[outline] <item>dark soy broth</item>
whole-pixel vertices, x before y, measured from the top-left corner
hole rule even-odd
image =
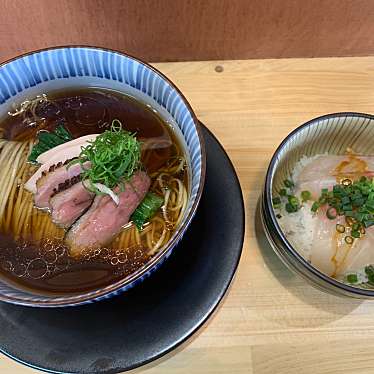
[[[184,153],[171,128],[158,114],[155,110],[131,97],[114,91],[98,88],[91,88],[46,93],[51,101],[37,107],[36,116],[44,119],[42,126],[36,128],[19,116],[6,118],[0,123],[4,140],[27,141],[35,138],[39,129],[52,130],[59,124],[63,124],[75,138],[85,135],[100,133],[109,128],[113,119],[120,120],[124,129],[136,133],[138,139],[146,145],[142,155],[142,159],[146,172],[150,175]],[[0,232],[0,276],[9,282],[40,294],[50,294],[59,295],[74,294],[99,288],[113,283],[132,273],[147,262],[150,256],[145,245],[138,245],[118,251],[108,247],[86,253],[83,257],[78,259],[71,257],[63,241],[64,232],[61,228],[60,237],[36,241],[30,236],[16,239],[8,233]],[[187,171],[184,167],[179,176],[187,186]],[[35,214],[37,209],[33,208],[31,214]]]

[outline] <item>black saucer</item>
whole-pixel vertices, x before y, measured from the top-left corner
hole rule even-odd
[[[168,261],[154,274],[140,285],[116,298],[86,306],[61,309],[42,309],[15,306],[0,302],[0,350],[12,358],[29,366],[50,372],[65,373],[117,373],[143,365],[169,352],[187,339],[206,321],[223,297],[229,286],[239,262],[244,236],[244,212],[242,195],[238,179],[231,163],[223,148],[204,126],[203,131],[206,143],[207,161],[206,183],[198,211],[183,240]]]

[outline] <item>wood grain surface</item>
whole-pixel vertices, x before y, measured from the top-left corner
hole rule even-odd
[[[345,111],[373,112],[374,94],[374,58],[297,59],[155,64],[180,87],[190,101],[198,116],[224,145],[239,175],[246,206],[246,233],[243,254],[237,275],[229,293],[214,316],[193,338],[176,351],[144,368],[135,370],[134,373],[155,374],[332,374],[374,373],[374,303],[335,297],[314,289],[303,280],[289,271],[274,254],[265,240],[256,211],[257,203],[268,162],[275,148],[289,132],[304,121],[326,113]],[[18,374],[37,373],[4,357],[0,357],[0,374]],[[222,73],[216,73],[217,66],[221,67]]]
[[[165,0],[0,0],[0,60],[4,60],[24,52],[56,45],[77,44],[89,44],[122,50],[149,61],[170,61],[295,57],[352,56],[374,55],[374,0]]]

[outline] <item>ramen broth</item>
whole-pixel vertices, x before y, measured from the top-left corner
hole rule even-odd
[[[124,278],[144,265],[170,238],[175,230],[183,213],[180,193],[187,193],[188,178],[183,149],[172,129],[153,108],[129,96],[114,91],[95,88],[47,93],[49,102],[37,106],[31,119],[20,115],[7,117],[0,122],[3,139],[30,144],[29,148],[25,146],[24,154],[28,150],[40,129],[52,131],[58,125],[62,123],[75,139],[84,135],[101,133],[109,127],[114,118],[120,120],[125,130],[135,132],[138,140],[142,142],[142,163],[151,180],[150,191],[162,196],[166,189],[170,189],[169,202],[166,211],[161,211],[140,231],[130,222],[109,246],[93,250],[87,250],[81,258],[75,258],[69,255],[69,249],[64,243],[65,231],[53,224],[47,213],[32,207],[32,194],[21,190],[25,180],[18,180],[8,198],[8,202],[3,213],[0,236],[0,276],[6,281],[40,294],[74,294],[92,290],[109,285]],[[19,222],[12,222],[12,211],[8,211],[10,206],[22,207],[23,202],[25,206]],[[18,169],[25,168],[30,176],[35,172],[36,167],[24,162]],[[38,127],[32,122],[42,119]],[[22,191],[22,199],[16,202],[17,197]],[[182,167],[176,167],[181,160]],[[153,251],[156,242],[159,246]],[[167,174],[170,169],[174,174]]]

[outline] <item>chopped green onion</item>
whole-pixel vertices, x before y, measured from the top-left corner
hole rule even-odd
[[[291,180],[287,179],[283,181],[285,182],[284,183],[285,187],[289,188],[293,188],[294,186],[294,184]]]
[[[365,272],[368,277],[369,283],[373,284],[374,282],[374,269],[373,265],[369,265],[365,267]]]
[[[344,205],[349,204],[350,202],[350,198],[348,196],[344,196],[343,198],[342,196],[341,203]]]
[[[361,225],[362,224],[358,222],[354,222],[356,223],[353,223],[352,228],[353,231],[358,231],[360,229]]]
[[[355,216],[355,219],[360,222],[362,222],[364,220],[365,214],[358,212],[357,212]]]
[[[295,207],[298,207],[299,205],[299,201],[297,197],[292,195],[289,195],[288,198],[288,202]]]
[[[284,188],[282,188],[279,192],[280,196],[287,196],[287,190]]]
[[[326,214],[327,218],[331,220],[335,219],[337,216],[337,210],[333,207],[331,207],[327,209]]]
[[[365,271],[366,275],[374,275],[374,267],[373,265],[369,265],[365,267]]]
[[[83,147],[78,159],[71,162],[71,164],[76,163],[83,165],[88,161],[92,164],[89,169],[83,167],[82,180],[89,180],[92,187],[97,183],[102,184],[111,189],[130,179],[135,171],[141,167],[140,157],[141,153],[140,143],[135,136],[136,135],[122,129],[122,126],[119,120],[113,120],[111,129],[105,131],[99,135],[92,141],[88,145]],[[94,193],[100,193],[95,190]]]
[[[346,219],[346,223],[350,226],[352,226],[355,222],[354,218],[351,216],[346,216],[345,221]]]
[[[366,200],[365,206],[371,210],[374,209],[374,200],[368,200],[367,202]]]
[[[288,213],[292,213],[297,212],[298,208],[297,210],[297,206],[295,206],[290,203],[286,203],[285,208]]]
[[[352,205],[356,207],[360,207],[360,206],[364,205],[365,202],[363,198],[358,198],[353,200],[352,201]]]
[[[358,279],[357,274],[348,274],[346,278],[348,283],[354,284],[358,282]]]
[[[342,209],[344,210],[342,211],[351,211],[353,210],[353,206],[350,204],[345,204],[347,205],[343,205]]]
[[[320,208],[320,204],[317,202],[315,202],[312,204],[311,211],[315,213]]]
[[[351,236],[346,236],[345,238],[345,242],[348,244],[352,244],[354,240]]]
[[[342,185],[345,186],[350,186],[352,184],[352,180],[351,180],[347,178],[345,180],[344,178],[341,182]]]
[[[344,213],[344,215],[347,217],[354,217],[354,212],[351,210],[344,211],[343,209]]]
[[[334,185],[333,188],[333,192],[336,193],[340,193],[344,190],[343,189],[341,185]]]
[[[321,192],[322,196],[327,194],[328,192],[328,188],[324,188],[320,190],[322,191]]]
[[[274,197],[272,200],[273,206],[275,209],[279,209],[281,206],[281,201],[280,197]]]
[[[318,201],[320,204],[321,205],[327,204],[326,203],[327,201],[325,197],[323,196],[321,196]]]
[[[352,237],[357,239],[360,238],[361,235],[359,231],[353,230],[352,229],[351,234]]]
[[[301,193],[301,197],[303,202],[307,201],[311,199],[311,192],[309,191],[302,191]]]

